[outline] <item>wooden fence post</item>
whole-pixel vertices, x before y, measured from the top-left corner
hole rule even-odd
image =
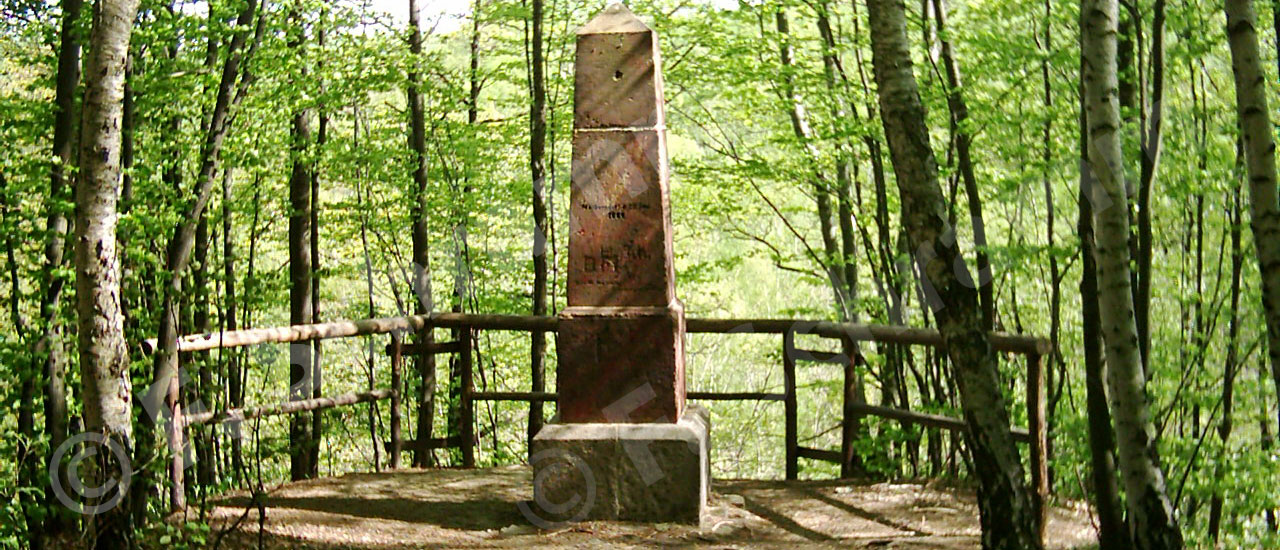
[[[796,391],[796,378],[794,354],[794,333],[788,329],[783,336],[784,395],[785,421],[785,476],[787,480],[798,480],[798,407]]]
[[[390,433],[391,443],[389,453],[389,468],[398,469],[402,447],[401,430],[401,414],[402,356],[402,338],[400,332],[391,332],[391,387],[390,420]]]
[[[1039,537],[1043,542],[1047,518],[1049,490],[1047,460],[1047,439],[1044,376],[1042,358],[1039,354],[1028,354],[1027,359],[1027,380],[1026,384],[1029,428],[1031,439],[1030,443],[1032,490],[1032,499],[1037,521],[1037,529]]]
[[[855,405],[859,402],[856,385],[857,381],[856,364],[856,345],[850,338],[842,338],[842,345],[846,360],[843,366],[843,406],[841,440],[841,478],[850,478],[854,476],[856,455],[855,441],[861,418]]]
[[[473,359],[472,350],[474,338],[474,328],[467,326],[459,331],[459,339],[461,359],[461,392],[462,424],[460,432],[462,439],[461,443],[464,468],[475,468],[475,463],[474,449],[475,443],[474,425],[475,427],[473,392]]]
[[[170,502],[172,511],[179,511],[186,508],[184,473],[184,425],[180,394],[180,373],[175,372],[169,382],[169,386],[167,390],[166,401],[170,414],[170,418],[168,443],[170,454],[169,474],[171,483],[170,488]]]

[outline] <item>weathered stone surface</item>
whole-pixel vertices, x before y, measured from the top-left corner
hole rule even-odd
[[[661,77],[656,35],[621,4],[613,4],[579,31],[575,85],[575,124],[572,161],[567,306],[561,313],[557,332],[559,424],[546,425],[533,441],[531,461],[535,470],[535,517],[549,522],[607,519],[698,522],[705,504],[709,481],[708,418],[704,409],[684,410],[684,309],[675,297],[673,252]]]
[[[557,334],[559,411],[561,422],[627,423],[656,422],[674,422],[680,418],[685,401],[683,336],[684,332],[683,308],[677,300],[668,307],[615,307],[570,307],[561,312]]]
[[[569,259],[568,266],[568,302],[570,306],[667,306],[674,298],[674,274],[666,163],[661,132],[653,130],[620,132],[582,132],[575,135],[573,142],[573,169],[571,178]]]
[[[656,35],[623,5],[615,3],[578,30],[576,56],[575,93],[575,127],[588,129],[628,127],[637,128],[654,128],[664,125],[662,81]]]
[[[652,521],[697,523],[702,515],[709,490],[709,416],[705,409],[691,406],[678,424],[548,424],[534,439],[531,449],[534,472],[534,509],[540,519],[550,522],[592,520]]]

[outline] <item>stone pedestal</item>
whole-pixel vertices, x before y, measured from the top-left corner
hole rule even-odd
[[[668,307],[569,307],[561,311],[557,335],[559,411],[560,421],[568,423],[626,423],[675,422],[682,417],[685,398],[684,356],[683,349],[684,317],[682,304],[673,300]]]
[[[690,406],[678,423],[640,424],[596,423],[554,424],[545,426],[534,439],[531,448],[531,462],[534,469],[534,503],[542,519],[549,522],[608,520],[699,523],[709,492],[709,414],[702,407]]]

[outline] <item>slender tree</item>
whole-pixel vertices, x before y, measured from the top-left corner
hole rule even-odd
[[[848,127],[850,121],[845,110],[847,103],[837,80],[837,73],[841,64],[834,31],[831,23],[832,15],[831,6],[824,1],[816,6],[817,24],[823,47],[823,76],[830,98],[829,102],[832,122],[835,127],[835,163],[836,185],[833,193],[836,200],[836,215],[839,232],[839,254],[832,261],[840,272],[841,292],[846,298],[841,309],[841,319],[857,323],[858,312],[855,306],[858,298],[857,287],[858,273],[855,255],[855,232],[853,226],[853,194],[854,165]],[[846,383],[844,403],[849,407],[866,403],[864,383],[858,369],[866,366],[856,342],[846,342],[849,347],[848,353],[856,359]],[[851,410],[844,416],[853,420],[843,427],[842,441],[852,444],[864,436],[862,417]],[[864,469],[861,453],[850,452],[849,460],[841,463],[841,477],[849,477],[863,473]]]
[[[18,344],[27,344],[29,329],[26,317],[22,313],[23,298],[21,268],[17,256],[20,232],[17,217],[17,201],[4,173],[0,171],[0,231],[5,235],[3,239],[6,270],[9,280],[9,317]],[[17,480],[20,487],[37,487],[40,482],[41,470],[34,446],[37,440],[35,425],[36,387],[37,369],[35,364],[20,365],[17,374],[19,380],[17,426],[18,441],[16,450]],[[19,496],[28,537],[32,549],[43,549],[44,541],[40,505],[33,492],[25,492]]]
[[[1094,502],[1098,517],[1100,550],[1124,550],[1132,546],[1125,526],[1115,466],[1115,437],[1107,397],[1105,360],[1103,356],[1100,318],[1093,224],[1093,212],[1089,194],[1095,183],[1092,179],[1092,172],[1087,169],[1088,139],[1083,83],[1081,81],[1079,93],[1079,132],[1078,141],[1080,182],[1077,198],[1078,210],[1077,229],[1081,260],[1080,293],[1082,297],[1080,312],[1083,360],[1085,372],[1086,404]],[[1084,59],[1082,54],[1080,61],[1083,72]]]
[[[842,318],[848,317],[849,304],[843,270],[836,264],[841,256],[832,221],[832,215],[830,182],[819,166],[820,153],[814,142],[815,138],[805,103],[795,83],[794,49],[789,20],[785,7],[779,7],[775,14],[775,25],[779,42],[779,56],[782,72],[782,85],[779,92],[787,111],[795,138],[803,148],[809,168],[809,181],[815,200],[824,255],[819,260],[820,268],[824,270],[832,287]]]
[[[411,201],[412,233],[413,288],[415,314],[430,313],[433,309],[429,249],[429,189],[424,101],[421,93],[422,83],[421,76],[416,68],[409,72],[407,90],[410,129],[409,142],[413,168],[413,193]],[[423,352],[415,358],[419,379],[417,421],[417,441],[413,448],[413,464],[416,468],[429,466],[432,457],[428,444],[433,432],[434,404],[434,393],[436,382],[436,367],[434,355]],[[409,44],[415,67],[422,50],[422,33],[417,0],[409,0]],[[434,342],[433,330],[427,329],[417,333],[417,341],[424,346]]]
[[[969,429],[968,448],[979,484],[978,495],[984,549],[1030,549],[1043,547],[1037,533],[1035,514],[1024,479],[1019,453],[1009,433],[1009,416],[998,378],[997,358],[983,329],[978,294],[962,258],[953,230],[946,222],[946,203],[938,180],[937,165],[930,143],[922,103],[912,66],[903,5],[895,0],[875,0],[868,2],[874,70],[883,122],[902,204],[902,220],[919,265],[923,283],[930,288],[926,299],[931,305],[958,383],[965,420]]]
[[[955,57],[952,45],[946,31],[947,9],[944,0],[932,0],[934,4],[934,13],[939,35],[940,50],[947,81],[947,97],[957,165],[966,196],[976,250],[975,255],[976,268],[978,273],[979,299],[981,307],[984,330],[991,331],[994,327],[995,312],[994,295],[986,232],[981,199],[971,153],[973,138],[969,129],[969,108],[964,96],[960,67]]]
[[[470,258],[471,254],[468,239],[471,213],[470,198],[472,190],[470,171],[464,171],[463,183],[455,203],[453,233],[455,245],[454,255],[452,311],[460,313],[466,309],[466,305],[476,299],[471,286]],[[479,108],[478,103],[483,87],[480,64],[482,0],[474,0],[472,5],[470,37],[468,50],[467,123],[471,130],[475,131],[479,124]],[[448,438],[459,438],[461,433],[461,354],[453,354],[450,359],[447,409],[446,413],[447,423],[446,433]],[[460,341],[462,328],[453,328],[450,335],[454,341]],[[453,449],[450,458],[457,464],[461,459],[461,449]],[[533,404],[541,412],[541,403]],[[533,361],[537,361],[535,353]]]
[[[138,9],[138,0],[100,0],[95,6],[85,78],[85,89],[79,158],[80,174],[75,187],[75,252],[78,341],[85,426],[87,432],[101,435],[105,444],[99,447],[89,487],[108,487],[108,480],[117,480],[116,489],[100,499],[126,498],[128,460],[133,441],[129,364],[120,304],[120,268],[116,242],[117,203],[121,182],[120,150],[124,79],[132,28]],[[114,506],[90,519],[93,548],[122,549],[132,547],[133,528],[128,506]]]
[[[546,106],[546,85],[544,47],[544,0],[532,0],[531,36],[529,45],[531,102],[530,111],[530,173],[533,189],[532,206],[535,229],[535,240],[533,246],[534,287],[533,292],[533,315],[542,316],[547,314],[548,247],[547,241],[549,234],[545,193],[546,174],[545,157],[547,131]],[[532,392],[545,391],[545,333],[532,331],[531,354],[531,370]],[[533,438],[541,428],[543,423],[541,402],[530,402],[527,436],[531,447]]]
[[[61,298],[66,278],[57,274],[66,265],[65,246],[68,229],[68,213],[64,205],[70,202],[72,197],[71,173],[76,163],[73,138],[77,120],[76,97],[81,65],[77,26],[84,0],[63,0],[54,96],[54,119],[49,198],[45,207],[45,225],[46,233],[41,267],[39,316],[41,335],[35,345],[34,359],[42,366],[43,378],[45,436],[51,449],[57,449],[67,438],[67,407],[65,389],[66,352],[62,343],[60,319]],[[45,504],[49,512],[44,523],[44,535],[55,537],[64,532],[69,524],[62,507],[55,505],[55,494],[51,486],[45,486]],[[33,548],[41,548],[44,538],[41,533],[32,533]],[[61,466],[48,464],[53,469]]]
[[[321,323],[320,302],[321,265],[320,242],[320,213],[322,206],[320,187],[321,162],[313,159],[311,167],[310,180],[312,203],[310,213],[310,252],[312,289],[311,294],[311,323]],[[319,474],[320,448],[323,441],[323,430],[324,410],[317,410],[312,413],[312,437],[309,451],[313,477]],[[323,357],[321,340],[312,341],[313,351],[311,370],[311,398],[319,398],[323,396],[323,380],[322,371]],[[327,142],[330,118],[323,101],[317,108],[317,131],[315,143],[316,156],[320,157]],[[320,51],[317,63],[321,73],[324,69],[326,37],[324,23],[320,22],[316,27],[315,33],[317,46]],[[324,80],[319,80],[320,96],[325,94]]]
[[[1159,463],[1155,432],[1151,422],[1135,318],[1130,263],[1128,204],[1124,186],[1123,155],[1119,130],[1121,126],[1120,109],[1116,94],[1117,82],[1116,42],[1119,4],[1114,0],[1087,0],[1083,9],[1082,44],[1088,136],[1088,168],[1096,182],[1087,198],[1092,201],[1095,224],[1095,250],[1097,261],[1099,313],[1108,369],[1108,388],[1117,439],[1118,461],[1134,547],[1143,550],[1182,548],[1182,538],[1165,486],[1164,475]]]
[[[1067,384],[1068,370],[1061,348],[1062,288],[1063,276],[1056,249],[1056,234],[1057,213],[1054,195],[1053,174],[1054,149],[1052,135],[1054,119],[1054,98],[1049,59],[1053,49],[1052,20],[1052,0],[1043,0],[1044,16],[1043,29],[1037,38],[1043,57],[1041,61],[1042,100],[1045,111],[1042,126],[1042,184],[1045,195],[1045,240],[1049,272],[1050,295],[1049,304],[1049,340],[1052,350],[1046,359],[1045,368],[1046,377],[1045,384],[1047,395],[1046,421],[1047,458],[1052,466],[1055,446],[1054,434],[1058,418],[1057,409]],[[1056,473],[1051,465],[1048,473],[1051,492]]]
[[[1239,186],[1237,187],[1228,210],[1227,221],[1230,238],[1231,253],[1230,306],[1228,310],[1228,331],[1225,344],[1227,348],[1225,357],[1221,392],[1222,416],[1216,429],[1223,448],[1220,452],[1220,457],[1224,456],[1230,443],[1230,436],[1233,429],[1233,420],[1232,416],[1235,384],[1240,362],[1237,342],[1240,331],[1240,316],[1241,278],[1244,261],[1242,250],[1242,241],[1243,211]],[[1214,492],[1210,502],[1210,508],[1207,531],[1210,537],[1216,544],[1219,540],[1224,500],[1221,490]],[[1221,470],[1217,470],[1215,477],[1220,477]]]
[[[155,427],[162,407],[172,413],[177,410],[178,360],[177,345],[178,331],[178,300],[181,294],[182,285],[195,245],[199,222],[211,196],[222,146],[229,131],[233,107],[242,100],[252,79],[248,72],[242,70],[245,58],[253,53],[263,38],[264,28],[261,18],[253,32],[253,44],[244,51],[259,3],[251,0],[238,16],[232,40],[228,44],[213,107],[200,151],[200,171],[189,201],[182,210],[182,215],[173,229],[166,247],[166,265],[169,277],[162,289],[161,306],[157,336],[159,347],[153,354],[151,392],[145,396],[147,414],[142,415],[135,461],[141,464],[149,463],[155,453]],[[140,517],[145,513],[145,493],[152,485],[146,477],[140,477],[134,484],[135,516]],[[183,494],[175,489],[171,494],[171,507],[180,508],[185,504]],[[180,457],[175,457],[170,475],[178,475],[181,470]],[[147,475],[145,469],[139,474]]]
[[[848,103],[842,96],[843,92],[837,80],[837,72],[841,71],[841,62],[834,30],[832,24],[832,9],[829,3],[823,2],[815,6],[817,13],[817,25],[822,42],[823,77],[828,91],[831,96],[829,101],[832,123],[834,127],[836,185],[833,194],[836,200],[836,214],[839,233],[839,255],[833,259],[841,273],[842,291],[847,298],[841,312],[843,320],[856,322],[858,316],[854,305],[857,301],[857,285],[858,273],[855,255],[855,232],[853,226],[853,206],[852,201],[854,164],[851,144],[848,137],[850,120],[845,108]]]
[[[303,104],[294,108],[291,124],[291,170],[289,180],[289,201],[290,207],[288,229],[289,239],[290,324],[310,324],[313,319],[313,284],[311,228],[313,203],[312,188],[312,138],[310,125],[311,109]],[[315,476],[317,466],[312,460],[313,433],[310,412],[290,416],[290,465],[291,479],[298,480]],[[311,397],[313,381],[313,343],[307,342],[290,345],[290,400],[304,400]],[[290,12],[289,47],[300,55],[305,45],[305,28],[297,5]]]
[[[1230,48],[1236,93],[1238,122],[1243,140],[1250,201],[1250,223],[1254,238],[1261,277],[1263,311],[1267,329],[1268,357],[1275,387],[1280,394],[1280,202],[1278,202],[1274,136],[1268,109],[1266,82],[1259,50],[1255,13],[1250,0],[1225,0],[1226,26]]]
[[[224,298],[222,322],[224,330],[233,331],[239,328],[238,318],[239,298],[237,291],[236,260],[236,244],[233,215],[233,195],[234,171],[229,165],[224,172],[221,191],[222,195],[221,209],[223,246],[223,282]],[[241,406],[237,399],[241,392],[241,371],[240,354],[234,349],[225,354],[226,366],[226,397],[224,401],[230,409]],[[242,437],[230,437],[230,448],[231,474],[237,482],[242,480],[244,468]]]
[[[209,249],[212,244],[207,208],[200,215],[195,238],[195,248],[193,252],[193,267],[191,275],[192,289],[192,314],[193,323],[189,329],[196,333],[209,333],[211,324],[209,280]],[[213,487],[216,475],[212,431],[208,430],[192,429],[192,437],[195,450],[197,485],[202,494],[206,495]],[[198,384],[193,396],[188,396],[189,402],[194,402],[194,396],[206,407],[212,406],[214,392],[213,365],[208,352],[194,354]]]

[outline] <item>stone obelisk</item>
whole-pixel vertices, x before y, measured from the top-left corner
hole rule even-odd
[[[568,519],[617,519],[643,521],[699,521],[708,489],[708,418],[705,410],[685,405],[683,307],[675,295],[663,90],[657,35],[622,4],[613,4],[577,31],[574,128],[572,162],[567,307],[560,314],[557,334],[559,423],[548,425],[534,438],[531,458],[535,471],[535,501],[541,504],[579,502]]]

